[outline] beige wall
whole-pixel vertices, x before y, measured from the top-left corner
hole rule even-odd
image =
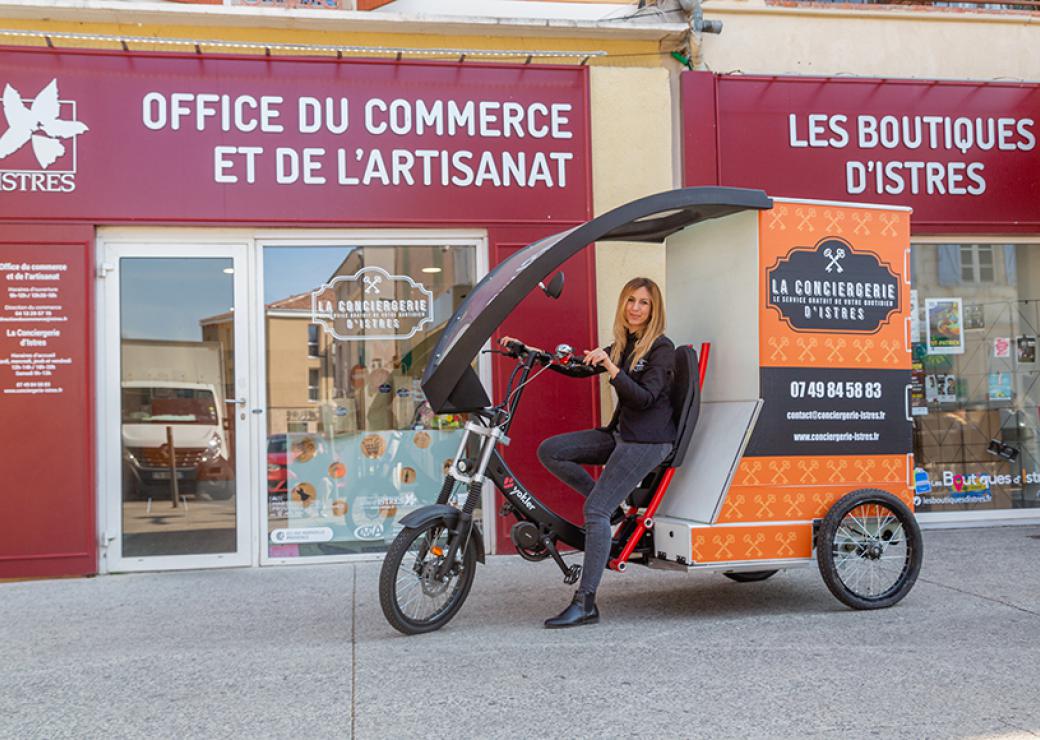
[[[593,196],[594,213],[598,215],[637,198],[673,188],[673,140],[671,83],[668,69],[654,69],[595,67],[590,70],[591,127]],[[595,245],[597,292],[597,325],[600,342],[605,345],[611,341],[613,319],[618,293],[626,281],[637,276],[649,277],[665,288],[664,246],[633,243],[609,242]],[[604,382],[601,386],[601,401],[604,417],[609,418],[613,408],[613,396]]]
[[[672,102],[668,70],[597,67],[590,70],[590,83],[594,213],[598,215],[634,199],[672,188],[673,135],[672,130]],[[649,277],[664,285],[664,255],[662,246],[611,242],[597,245],[595,258],[597,270],[598,325],[600,340],[609,342],[615,304],[619,290],[628,279],[640,275]]]
[[[701,46],[704,60],[710,70],[720,73],[881,76],[930,79],[1015,80],[1040,80],[1040,18],[1035,14],[999,12],[973,12],[962,9],[921,8],[909,10],[904,6],[877,8],[767,6],[763,0],[705,0],[704,17],[723,21],[725,27],[720,35],[705,35]]]

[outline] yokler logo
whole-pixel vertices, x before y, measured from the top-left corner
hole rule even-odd
[[[2,101],[7,128],[0,137],[0,192],[17,191],[42,192],[70,192],[75,189],[75,176],[77,169],[77,137],[90,129],[77,119],[76,101],[60,100],[56,77],[38,92],[35,98],[27,99],[9,83],[4,86]]]

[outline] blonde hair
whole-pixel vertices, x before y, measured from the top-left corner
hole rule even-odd
[[[625,318],[625,308],[628,297],[638,289],[644,288],[650,293],[650,315],[640,330],[635,332],[637,339],[628,365],[629,369],[646,356],[656,339],[664,333],[665,321],[665,311],[660,288],[653,280],[643,277],[638,277],[626,282],[620,293],[613,323],[613,345],[610,356],[613,363],[620,366],[620,361],[627,342],[628,327]]]

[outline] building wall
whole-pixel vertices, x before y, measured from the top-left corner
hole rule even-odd
[[[724,21],[723,33],[703,36],[702,52],[707,68],[719,73],[881,76],[911,78],[1040,80],[1036,51],[1040,42],[1040,16],[1036,13],[921,7],[909,11],[904,5],[877,8],[791,3],[767,5],[763,0],[709,0],[704,5],[704,17]]]
[[[637,198],[673,188],[672,165],[674,150],[672,131],[672,100],[668,70],[662,67],[654,69],[629,69],[597,66],[590,73],[590,90],[592,113],[592,141],[594,210],[597,215]],[[663,245],[635,243],[610,242],[597,245],[595,253],[597,281],[597,322],[600,342],[604,345],[611,342],[613,321],[619,292],[628,279],[639,276],[649,277],[665,288],[665,258]],[[613,414],[614,396],[604,379],[601,383],[601,407],[604,420]]]
[[[268,405],[270,412],[271,434],[287,432],[287,414],[292,411],[311,410],[316,404],[307,397],[308,383],[308,374],[311,369],[321,369],[322,362],[320,358],[307,355],[309,316],[302,315],[298,318],[278,317],[267,317],[267,355],[278,360],[268,364]],[[332,380],[319,375],[321,383],[327,383]],[[319,347],[325,338],[319,337]],[[325,397],[332,395],[326,392]]]

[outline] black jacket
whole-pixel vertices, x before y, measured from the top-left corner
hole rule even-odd
[[[622,355],[618,374],[609,381],[618,395],[619,403],[609,424],[601,429],[610,432],[618,430],[623,441],[642,443],[673,443],[676,435],[670,392],[674,376],[675,350],[672,341],[663,335],[656,339],[647,355],[633,369],[629,365],[636,338],[630,333]],[[605,372],[605,367],[600,366],[569,369],[553,366],[554,370],[575,377],[585,377]],[[604,349],[610,355],[613,344]]]

